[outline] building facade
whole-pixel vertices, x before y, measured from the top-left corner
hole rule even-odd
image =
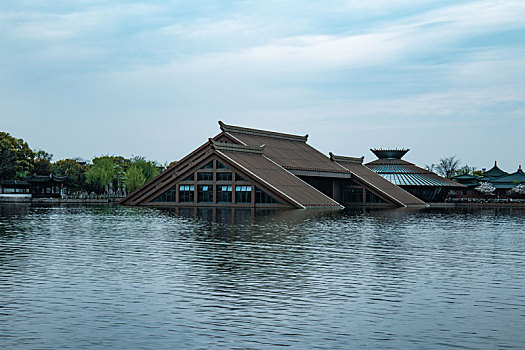
[[[307,143],[308,135],[295,135],[229,125],[219,122],[221,132],[199,147],[155,178],[123,199],[121,205],[201,207],[296,208],[328,208],[339,209],[347,206],[418,207],[427,206],[424,202],[398,186],[388,181],[362,164],[363,158],[357,158],[323,154]]]

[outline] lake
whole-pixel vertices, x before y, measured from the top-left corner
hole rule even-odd
[[[525,345],[525,209],[488,209],[358,210],[335,212],[300,210],[257,211],[222,209],[159,209],[113,206],[4,206],[0,207],[0,343],[4,349],[276,349],[339,349],[362,348],[387,349],[523,349]]]

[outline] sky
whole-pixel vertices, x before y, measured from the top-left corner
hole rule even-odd
[[[405,159],[421,166],[454,155],[464,164],[489,169],[495,162],[506,171],[515,171],[520,163],[525,167],[525,1],[499,0],[468,1],[346,0],[217,1],[189,0],[138,1],[58,0],[4,0],[0,2],[0,129],[27,141],[33,149],[43,149],[54,155],[54,160],[73,157],[88,159],[102,155],[142,156],[163,163],[179,159],[219,132],[218,122],[309,136],[309,143],[321,151],[350,156],[365,156],[365,162],[376,159],[369,148],[411,148]]]

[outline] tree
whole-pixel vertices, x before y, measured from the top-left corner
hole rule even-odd
[[[474,189],[485,195],[491,195],[494,193],[495,189],[496,188],[489,183],[487,182],[481,182],[479,186]]]
[[[8,133],[4,132],[0,132],[0,179],[5,180],[12,179],[16,179],[29,174],[33,170],[34,158],[34,153],[23,139],[17,139],[13,137]]]
[[[130,167],[134,166],[140,169],[144,177],[146,182],[150,181],[160,173],[159,166],[156,162],[152,161],[148,161],[143,157],[135,157],[131,159],[131,163]]]
[[[115,165],[113,161],[110,157],[100,157],[93,159],[93,164],[90,168],[86,173],[86,183],[92,186],[92,189],[96,192],[101,193],[105,191],[110,183],[114,180],[116,174],[115,169]]]
[[[130,193],[134,191],[141,186],[146,182],[146,178],[143,173],[142,169],[137,165],[136,164],[132,164],[128,169],[125,174],[125,183],[128,193]]]
[[[457,170],[457,175],[466,175],[471,174],[469,175],[474,175],[476,168],[474,167],[470,167],[470,166],[466,164]]]
[[[449,178],[453,177],[458,171],[459,163],[460,165],[460,160],[455,158],[457,157],[455,156],[450,156],[452,157],[444,158],[440,159],[440,161],[435,167],[436,172],[444,177]]]
[[[86,162],[79,159],[64,159],[56,162],[52,164],[52,170],[55,175],[60,176],[67,176],[68,187],[74,192],[81,191],[85,189],[86,177],[86,172],[88,169]]]
[[[42,150],[38,150],[35,152],[34,165],[33,172],[37,174],[38,175],[48,175],[52,172],[51,165],[52,155]]]
[[[523,183],[522,183],[513,188],[511,191],[512,194],[523,195],[525,195],[525,184]]]

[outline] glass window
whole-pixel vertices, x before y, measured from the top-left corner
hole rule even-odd
[[[236,181],[246,181],[246,179],[237,173],[236,174]]]
[[[225,185],[227,186],[217,186],[217,202],[218,202],[225,203],[223,202],[231,203],[232,201],[232,186],[231,186]]]
[[[386,202],[376,195],[370,192],[371,191],[366,191],[366,202],[371,203],[386,203]]]
[[[348,188],[344,189],[344,202],[347,203],[362,203],[363,201],[363,189],[361,188]]]
[[[256,186],[255,195],[255,202],[257,203],[276,204],[281,204],[281,202],[276,199],[268,194],[257,187]]]
[[[218,172],[217,171],[216,176],[217,181],[232,181],[232,173],[230,172]]]
[[[173,187],[168,190],[153,200],[153,202],[176,202],[176,187]]]
[[[179,202],[194,202],[194,185],[180,185],[179,188]]]
[[[182,181],[194,181],[194,175],[193,173],[191,174],[186,178]]]
[[[210,161],[210,162],[203,166],[202,169],[213,169],[213,161]]]
[[[212,181],[213,179],[213,173],[211,172],[201,172],[197,173],[197,180],[202,181]]]
[[[209,185],[199,185],[198,188],[198,202],[213,202],[213,186]]]
[[[251,203],[251,194],[252,186],[236,186],[235,189],[236,193],[235,198],[236,196],[236,203]]]
[[[216,165],[217,169],[227,169],[227,167],[225,165],[218,161],[216,161]]]

